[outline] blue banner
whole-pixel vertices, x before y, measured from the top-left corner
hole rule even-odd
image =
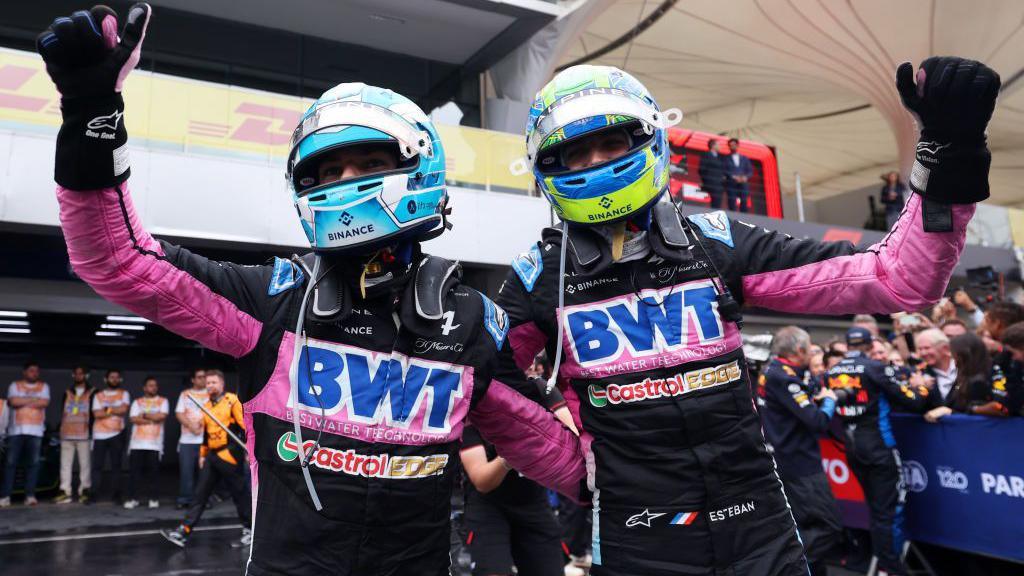
[[[909,539],[1024,562],[1024,418],[1001,419],[962,415],[952,415],[930,425],[917,415],[894,415],[892,421],[903,463],[908,492],[906,527]]]

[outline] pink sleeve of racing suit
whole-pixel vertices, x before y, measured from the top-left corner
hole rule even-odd
[[[732,228],[743,271],[742,295],[746,304],[785,312],[842,314],[857,313],[888,313],[919,310],[937,301],[944,292],[965,244],[967,225],[975,210],[974,204],[952,206],[953,230],[942,233],[925,232],[922,223],[922,197],[912,193],[900,218],[886,237],[881,242],[859,252],[849,243],[826,243],[796,239],[739,222],[733,222]]]
[[[500,381],[495,380],[490,383],[486,394],[476,404],[470,414],[471,421],[480,433],[512,467],[542,485],[555,490],[575,500],[579,500],[581,480],[586,476],[583,452],[579,438],[565,427],[549,412],[540,405],[520,394]]]
[[[212,262],[174,246],[174,258],[169,258],[164,246],[152,238],[143,228],[134,208],[125,183],[111,188],[83,191],[57,187],[61,224],[73,270],[101,296],[186,338],[194,340],[209,348],[236,357],[244,356],[255,348],[263,325],[254,315],[254,306],[246,306],[242,286],[245,282],[243,267]]]

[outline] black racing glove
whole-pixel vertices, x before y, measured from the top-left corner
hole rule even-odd
[[[120,92],[124,80],[139,61],[142,43],[151,12],[149,4],[139,3],[132,6],[119,38],[117,32],[117,16],[108,6],[96,5],[91,10],[74,12],[70,17],[58,17],[37,39],[37,49],[45,61],[47,71],[61,95],[63,123],[57,138],[55,170],[55,181],[63,187],[82,190],[109,187],[123,182],[130,175],[127,147],[127,134],[123,120],[124,103]]]
[[[896,86],[905,107],[915,115],[920,129],[920,135],[910,179],[911,188],[932,203],[951,204],[968,204],[982,201],[989,197],[988,175],[992,156],[987,148],[985,130],[993,112],[1001,84],[999,75],[989,67],[977,61],[954,57],[930,57],[922,62],[915,76],[912,64],[906,61],[897,68]]]

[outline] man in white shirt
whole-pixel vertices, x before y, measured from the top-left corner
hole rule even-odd
[[[69,503],[73,500],[72,493],[72,475],[74,463],[77,457],[80,478],[79,501],[83,503],[88,501],[91,489],[91,464],[90,439],[91,397],[96,390],[89,385],[87,367],[79,365],[72,370],[72,384],[64,393],[60,431],[61,449],[60,492],[54,500],[57,504]]]
[[[931,328],[919,332],[915,337],[915,346],[917,355],[927,364],[926,375],[934,378],[934,386],[930,401],[930,407],[951,406],[953,399],[952,392],[957,376],[957,367],[952,355],[948,338],[940,329]]]
[[[95,486],[94,495],[98,501],[103,486],[107,484],[103,472],[108,456],[111,464],[111,484],[112,499],[118,503],[121,498],[121,483],[122,463],[125,452],[125,417],[130,407],[130,397],[128,392],[121,388],[122,378],[120,370],[112,369],[107,371],[105,389],[94,393],[92,403],[93,419],[93,476]]]
[[[0,507],[9,507],[18,462],[23,458],[27,458],[25,485],[26,505],[33,506],[38,503],[34,493],[38,476],[40,451],[45,425],[45,412],[50,400],[50,393],[48,385],[40,379],[40,368],[36,362],[27,362],[24,366],[22,379],[12,382],[9,387],[7,397],[11,414],[8,429],[8,442],[3,483],[0,489]]]
[[[178,509],[187,508],[192,502],[197,474],[200,448],[203,442],[203,415],[199,408],[187,396],[193,397],[200,405],[205,403],[209,398],[206,386],[205,373],[204,369],[193,369],[191,376],[191,387],[182,391],[176,403],[175,412],[176,418],[181,425],[181,433],[178,446],[179,464],[179,493],[176,504]]]
[[[126,509],[133,509],[139,505],[138,494],[142,492],[148,500],[148,508],[159,508],[159,502],[157,490],[159,462],[162,456],[164,444],[164,423],[169,411],[169,404],[166,398],[158,395],[158,383],[155,377],[150,376],[145,379],[143,387],[144,395],[132,402],[128,417],[133,424],[129,449],[130,480],[128,494],[129,499],[123,504]]]

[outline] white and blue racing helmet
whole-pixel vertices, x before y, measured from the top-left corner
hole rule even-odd
[[[445,156],[438,133],[424,112],[412,100],[388,90],[359,83],[345,83],[328,90],[307,111],[292,135],[287,168],[287,178],[304,231],[315,252],[363,254],[409,239],[425,240],[441,234],[446,226]],[[393,147],[398,160],[396,169],[336,181],[319,182],[319,164],[330,153],[345,146],[380,146]]]

